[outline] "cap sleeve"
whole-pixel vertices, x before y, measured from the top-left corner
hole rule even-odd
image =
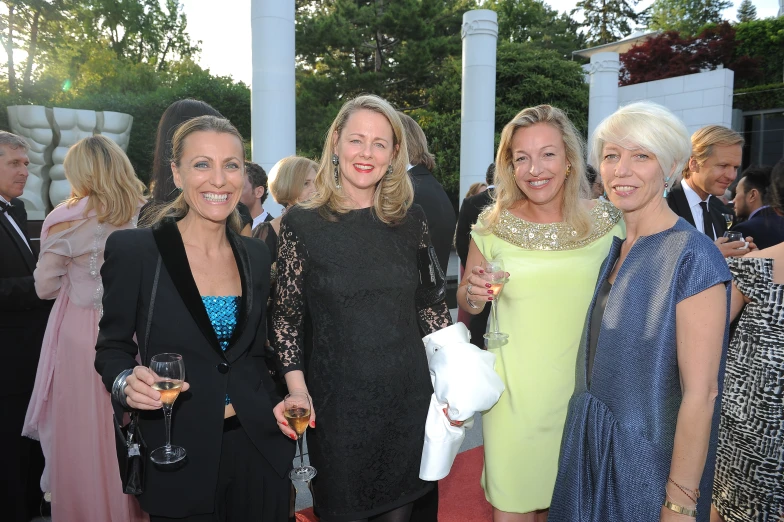
[[[680,302],[709,288],[718,284],[727,283],[732,280],[731,274],[723,257],[718,249],[711,242],[699,240],[692,242],[692,248],[687,249],[683,256],[677,275],[677,302]]]

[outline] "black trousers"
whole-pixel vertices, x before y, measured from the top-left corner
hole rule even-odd
[[[12,522],[28,522],[32,518],[39,515],[43,495],[40,489],[40,480],[44,467],[44,459],[39,442],[25,437],[21,435],[27,408],[32,391],[26,393],[0,397],[0,519]]]
[[[225,422],[222,444],[214,512],[181,518],[172,518],[150,515],[151,522],[181,521],[188,522],[288,522],[291,490],[291,482],[288,477],[281,478],[267,462],[256,448],[236,419],[232,417]]]

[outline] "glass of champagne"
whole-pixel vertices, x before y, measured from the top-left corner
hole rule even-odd
[[[290,427],[296,432],[300,456],[300,467],[294,468],[290,473],[291,480],[300,480],[306,482],[316,476],[317,472],[314,467],[304,465],[303,441],[305,432],[308,426],[311,412],[311,402],[308,394],[300,392],[296,392],[288,395],[284,398],[284,416],[288,422]]]
[[[487,341],[488,346],[492,347],[506,344],[508,338],[508,334],[501,332],[499,328],[497,309],[497,303],[505,283],[507,281],[503,261],[498,258],[486,260],[483,264],[483,268],[485,272],[484,276],[490,285],[490,288],[493,292],[493,300],[491,306],[491,311],[490,330],[483,336]]]
[[[171,423],[172,407],[180,392],[184,382],[185,372],[184,362],[181,355],[173,353],[166,353],[153,356],[149,367],[156,378],[152,388],[160,392],[160,400],[163,406],[166,434],[166,444],[152,451],[150,455],[151,462],[161,465],[173,464],[180,461],[186,457],[186,449],[171,444]]]
[[[726,226],[727,230],[731,228],[734,222],[734,214],[722,213],[722,215],[725,221]]]

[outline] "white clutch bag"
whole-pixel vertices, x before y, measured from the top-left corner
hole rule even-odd
[[[465,436],[465,430],[473,425],[473,417],[476,412],[490,409],[498,400],[505,389],[503,383],[494,370],[495,355],[470,344],[470,332],[461,322],[425,336],[424,341],[434,390],[426,423],[425,437],[419,478],[430,481],[439,480],[448,474]],[[454,421],[468,421],[461,427],[452,426],[443,411],[446,407],[450,418]]]

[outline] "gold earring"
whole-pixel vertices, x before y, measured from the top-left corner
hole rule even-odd
[[[571,165],[568,165],[567,168],[566,174],[566,178],[568,178],[571,172]]]

